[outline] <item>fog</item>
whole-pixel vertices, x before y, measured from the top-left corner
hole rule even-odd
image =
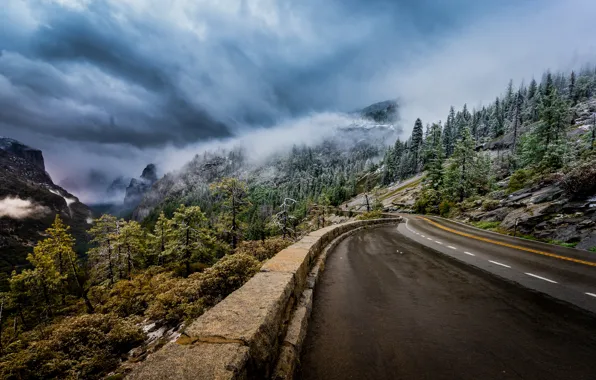
[[[50,213],[50,210],[46,207],[27,200],[21,199],[17,197],[7,197],[0,200],[0,217],[6,217],[14,219],[37,218],[43,217]]]

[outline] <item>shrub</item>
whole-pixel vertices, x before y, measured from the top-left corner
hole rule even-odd
[[[381,219],[382,217],[382,211],[380,210],[373,210],[375,211],[365,212],[360,214],[355,218],[358,220],[364,220]]]
[[[448,216],[454,204],[446,200],[443,200],[439,205],[439,214],[442,216]]]
[[[578,197],[591,195],[596,192],[596,160],[592,160],[580,164],[573,168],[564,176],[560,182],[561,187],[570,195],[574,197]]]
[[[519,169],[511,175],[509,182],[508,188],[508,192],[511,193],[522,189],[529,185],[532,175],[531,171],[524,169]]]
[[[234,252],[237,254],[246,254],[254,257],[259,261],[263,261],[271,258],[278,252],[292,244],[292,241],[283,239],[279,237],[274,238],[270,238],[263,241],[257,240],[241,242]]]
[[[253,276],[260,268],[261,264],[254,257],[244,254],[235,254],[226,256],[218,261],[215,265],[201,273],[196,277],[201,281],[200,288],[202,296],[208,297],[212,300],[217,300],[222,299],[241,286]]]
[[[596,245],[595,247],[591,247],[589,250],[589,251],[594,252],[596,252]]]
[[[480,222],[472,223],[475,227],[483,229],[491,230],[496,228],[500,226],[501,222],[496,221],[494,222],[482,221]]]
[[[171,278],[162,282],[160,286],[156,289],[156,294],[155,298],[144,315],[150,320],[155,321],[171,326],[175,326],[183,321],[198,317],[204,312],[205,308],[204,303],[200,298],[200,283],[196,278],[196,274],[186,278]]]
[[[482,204],[482,209],[486,211],[491,211],[496,209],[499,208],[500,204],[500,201],[496,200],[485,200]]]
[[[131,349],[144,341],[145,336],[139,327],[128,321],[112,314],[94,314],[66,318],[60,322],[46,328],[43,334],[46,338],[38,339],[32,334],[25,335],[26,342],[18,341],[7,348],[7,352],[0,363],[0,378],[7,379],[44,378],[78,379],[99,379],[119,365],[121,356],[125,354]]]
[[[250,255],[244,254],[234,254],[223,257],[215,265],[201,273],[195,273],[186,278],[172,278],[164,282],[155,290],[156,296],[145,314],[150,320],[159,321],[169,325],[176,325],[185,320],[196,318],[202,314],[208,306],[212,306],[240,287],[260,269],[260,262]]]

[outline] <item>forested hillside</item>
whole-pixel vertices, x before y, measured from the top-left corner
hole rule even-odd
[[[466,104],[458,111],[451,107],[445,122],[437,122],[425,127],[420,119],[416,121],[411,137],[405,141],[398,140],[386,153],[383,163],[382,186],[425,172],[421,190],[417,193],[413,209],[420,213],[431,213],[460,218],[482,226],[507,232],[519,223],[520,231],[531,237],[586,248],[596,247],[596,237],[593,231],[596,187],[596,71],[592,66],[575,73],[545,73],[539,83],[535,80],[515,86],[511,80],[503,94],[497,97],[493,103],[480,109],[470,109]]]

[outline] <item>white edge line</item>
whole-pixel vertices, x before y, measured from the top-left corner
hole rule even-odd
[[[448,246],[448,248],[455,250],[457,250],[457,248],[453,246]]]
[[[465,251],[467,252],[463,252],[466,254],[471,256],[475,256],[476,255],[472,253]]]
[[[596,294],[587,292],[584,294],[594,297],[596,297]]]
[[[491,263],[502,266],[507,268],[511,268],[511,266],[495,261],[491,260],[487,260]]]
[[[524,273],[527,275],[543,280],[551,283],[555,283],[556,284],[557,282],[544,277],[539,276],[531,273]]]
[[[438,244],[443,245],[443,243],[439,241],[434,241]]]

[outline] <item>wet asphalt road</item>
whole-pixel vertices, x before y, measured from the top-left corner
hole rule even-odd
[[[298,378],[306,379],[596,379],[596,320],[594,315],[548,298],[538,293],[500,279],[449,257],[402,235],[394,225],[363,231],[347,238],[328,257],[325,270],[316,289],[312,315],[302,353]]]

